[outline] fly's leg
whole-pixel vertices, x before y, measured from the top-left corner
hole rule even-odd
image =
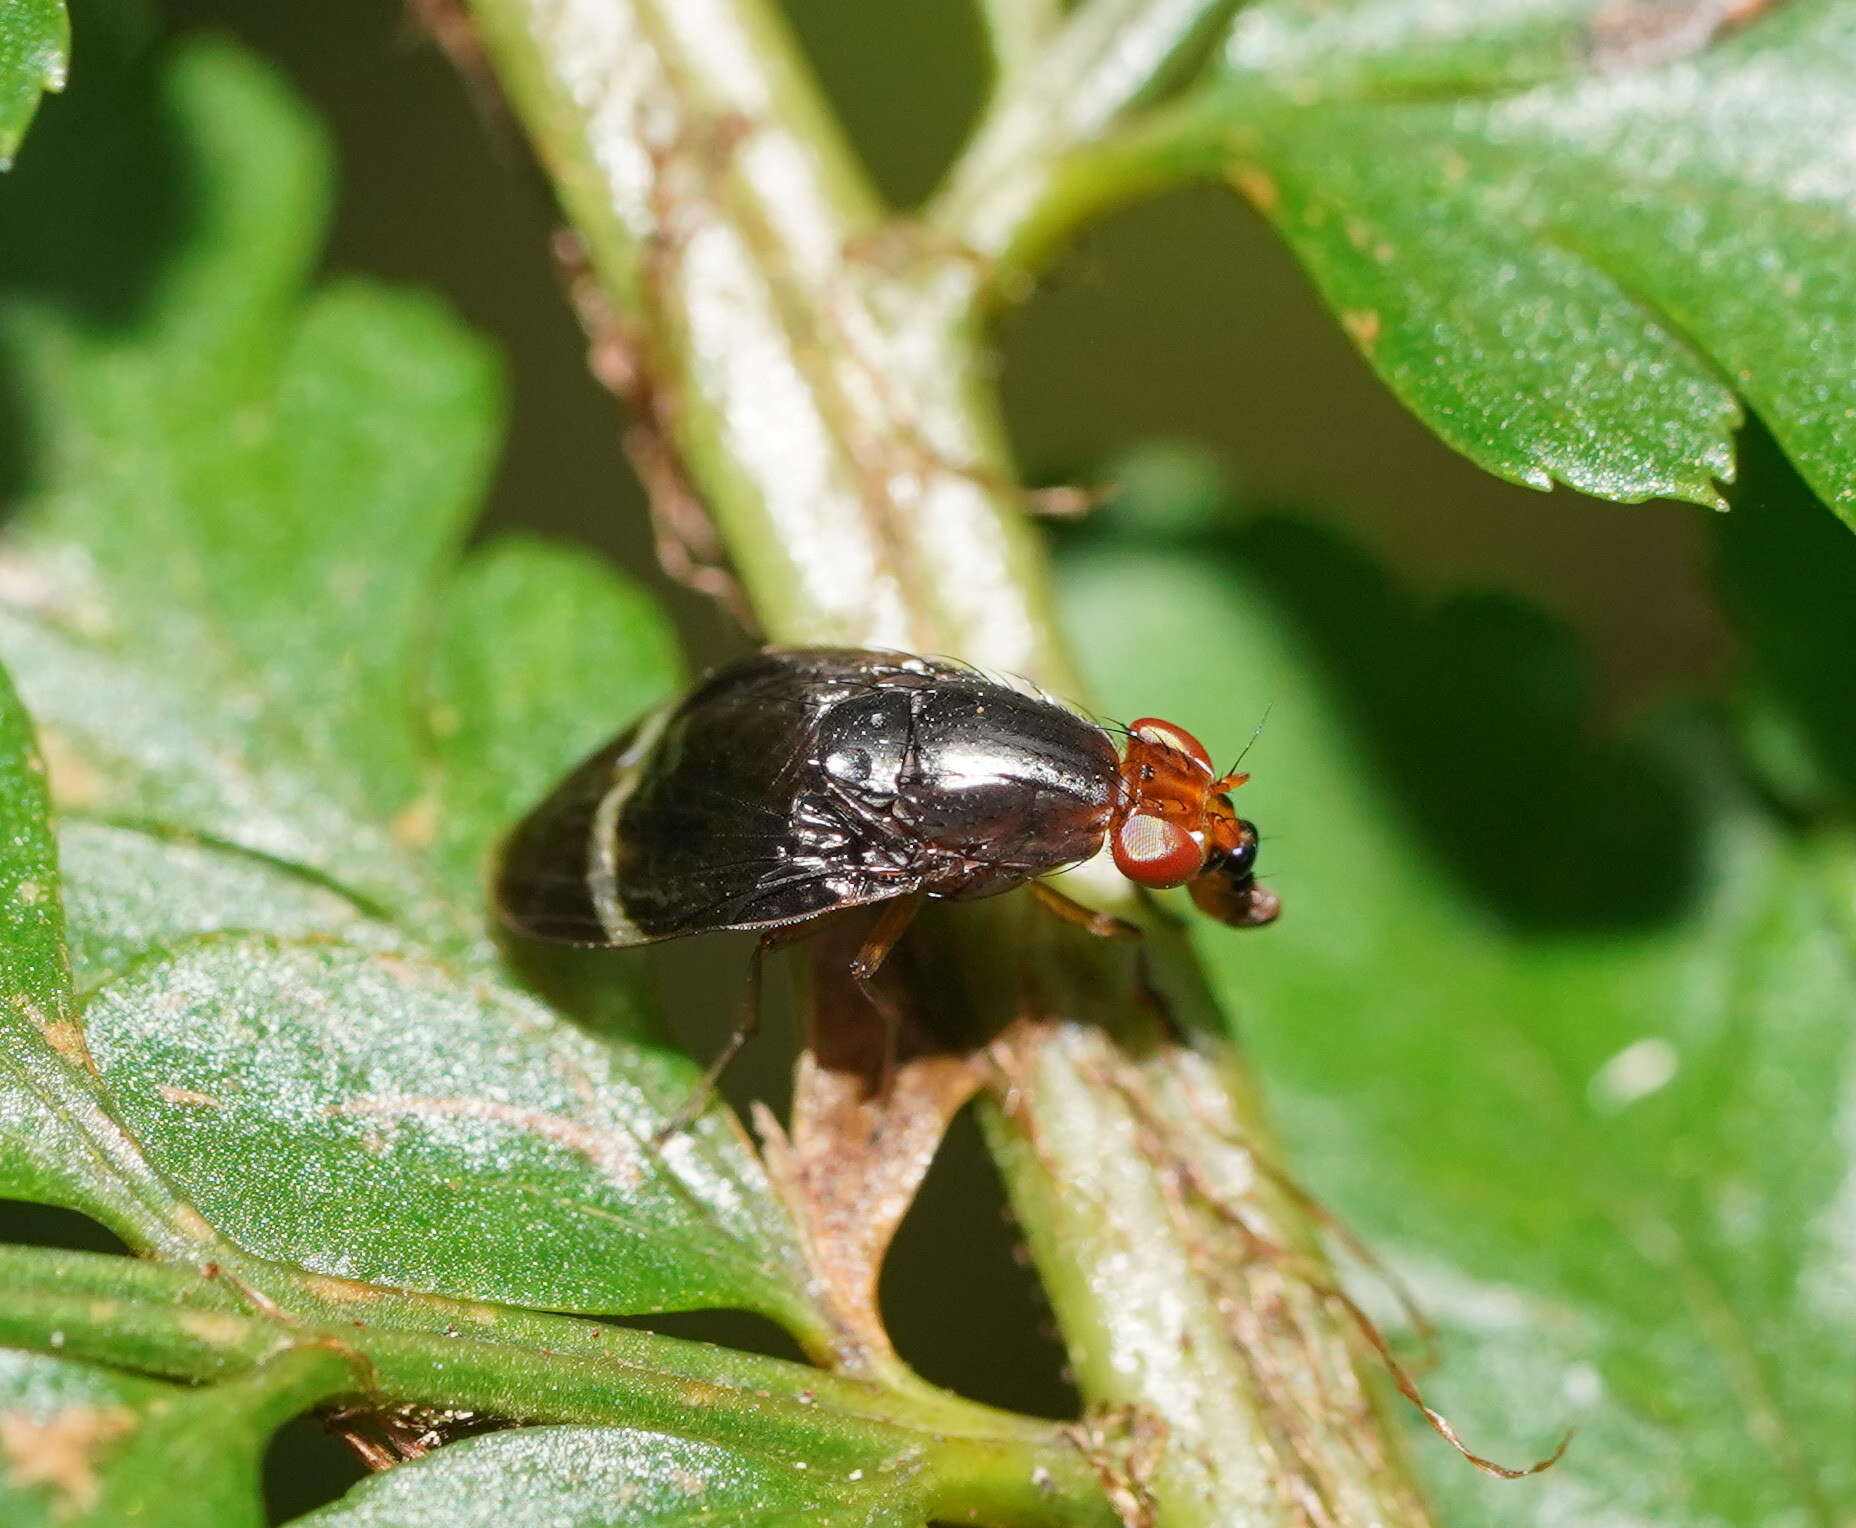
[[[763,967],[768,952],[788,945],[814,932],[811,922],[764,932],[759,938],[751,955],[735,1027],[685,1103],[651,1138],[656,1147],[688,1128],[710,1103],[720,1079],[748,1041],[758,1032],[762,1021]]]
[[[890,901],[872,925],[850,964],[850,974],[861,992],[884,1024],[884,1044],[877,1096],[887,1096],[896,1067],[902,1014],[896,1005],[876,984],[875,976],[918,912],[925,898],[925,893],[915,892]]]
[[[1184,1041],[1185,1032],[1154,977],[1149,947],[1141,929],[1127,921],[1088,907],[1042,881],[1031,881],[1028,889],[1039,903],[1060,918],[1099,937],[1135,939],[1135,978],[1138,994],[1174,1040]]]
[[[1048,910],[1065,921],[1084,928],[1097,937],[1141,937],[1141,930],[1129,922],[1086,906],[1041,880],[1033,880],[1028,888],[1035,899]]]

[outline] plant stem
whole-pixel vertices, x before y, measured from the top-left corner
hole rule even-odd
[[[1030,169],[1001,172],[1000,188],[986,199],[953,185],[927,211],[937,232],[964,247],[983,251],[987,279],[978,299],[993,304],[1022,295],[1078,229],[1112,207],[1184,186],[1226,180],[1244,187],[1246,162],[1261,142],[1267,119],[1260,109],[1253,123],[1226,102],[1216,107],[1198,91],[1146,112],[1102,137],[1058,148],[1059,157]]]
[[[1059,0],[980,0],[980,10],[994,65],[994,99],[998,98],[1017,81],[1021,71],[1039,61],[1046,45],[1061,23],[1062,9]]]
[[[482,38],[585,246],[609,311],[584,303],[598,345],[622,345],[629,368],[615,377],[677,465],[653,490],[693,493],[714,517],[769,637],[788,644],[830,642],[948,652],[1078,694],[1051,617],[1041,551],[1021,512],[975,314],[983,283],[972,256],[1003,245],[1038,210],[1062,154],[1140,97],[1225,5],[1208,0],[1095,0],[1063,27],[1049,71],[1076,99],[1028,75],[1004,96],[939,204],[938,233],[879,217],[779,30],[757,0],[470,0]],[[1126,1519],[1171,1528],[1340,1522],[1424,1523],[1348,1321],[1335,1304],[1300,1206],[1257,1166],[1274,1157],[1247,1079],[1221,1050],[1215,1063],[1129,1013],[1134,986],[1126,948],[1026,919],[1023,898],[963,910],[963,979],[1011,994],[1034,985],[1044,1022],[1018,1024],[1001,1044],[1011,1091],[988,1127],[1095,1415],[1096,1458]],[[1224,1032],[1178,939],[1160,935],[1172,988],[1208,1033]]]
[[[1022,673],[1051,666],[1033,538],[1005,506],[1015,494],[975,353],[954,324],[973,282],[971,268],[928,251],[919,237],[883,223],[773,17],[749,0],[480,0],[471,6],[484,40],[549,169],[613,311],[594,333],[646,433],[676,465],[673,483],[653,482],[659,506],[687,480],[721,531],[761,622],[779,640],[957,650]]]
[[[0,1246],[0,1278],[9,1294],[0,1316],[0,1342],[196,1382],[241,1378],[288,1352],[319,1351],[339,1357],[334,1374],[323,1362],[319,1387],[299,1399],[469,1408],[522,1421],[628,1426],[737,1446],[792,1459],[869,1468],[918,1463],[927,1471],[928,1502],[937,1517],[968,1517],[983,1502],[989,1520],[1024,1524],[1083,1523],[1112,1528],[1114,1520],[1088,1467],[1054,1429],[970,1406],[962,1428],[944,1405],[921,1410],[892,1392],[796,1364],[638,1331],[466,1302],[424,1300],[357,1285],[317,1315],[286,1321],[245,1313],[224,1287],[170,1266],[88,1254]],[[431,1329],[419,1331],[403,1306],[430,1305]]]
[[[1161,91],[1172,72],[1236,8],[1234,0],[1090,0],[1073,15],[1045,49],[1035,68],[1023,70],[997,97],[939,193],[924,211],[924,219],[935,231],[968,252],[988,272],[992,289],[1009,291],[1030,276],[1029,266],[1016,255],[1026,242],[1026,227],[1044,222],[1047,203],[1079,201],[1076,159],[1090,160],[1092,149],[1113,150],[1111,134],[1131,108]],[[1103,203],[1123,199],[1137,187],[1094,162],[1082,177]]]

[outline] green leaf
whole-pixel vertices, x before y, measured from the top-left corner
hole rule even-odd
[[[76,805],[207,836],[300,866],[436,933],[452,924],[394,819],[414,807],[424,782],[417,737],[407,718],[413,652],[480,479],[493,418],[481,353],[426,301],[349,288],[313,299],[284,346],[277,375],[258,393],[222,403],[245,427],[228,433],[183,385],[195,361],[161,346],[86,356],[77,350],[48,382],[84,431],[26,528],[24,558],[43,574],[34,612],[7,618],[0,635],[36,715],[83,764]],[[86,550],[81,576],[60,581],[57,560],[75,546]]]
[[[349,898],[278,863],[225,847],[128,826],[67,816],[58,828],[59,857],[64,867],[70,960],[79,991],[88,991],[119,975],[150,950],[165,947],[193,934],[254,929],[291,937],[335,936],[364,948],[395,948],[405,942],[393,925],[366,916]]]
[[[659,1151],[650,1138],[697,1084],[689,1060],[647,1040],[627,961],[613,963],[597,1004],[627,1037],[590,1038],[537,1001],[497,956],[482,899],[482,871],[501,834],[563,769],[668,691],[678,676],[665,621],[645,597],[580,555],[515,543],[454,563],[495,447],[499,393],[484,350],[431,301],[350,283],[304,298],[300,288],[326,200],[321,144],[273,80],[236,50],[205,43],[179,55],[158,99],[199,179],[200,211],[163,262],[135,324],[100,329],[23,299],[4,317],[34,397],[35,494],[0,551],[0,651],[45,734],[70,862],[73,945],[90,1001],[85,1020],[111,1114],[161,1180],[245,1249],[302,1266],[457,1297],[606,1312],[739,1305],[811,1330],[803,1256],[743,1134],[723,1110]]]
[[[45,768],[28,719],[5,670],[0,668],[0,1194],[85,1211],[121,1233],[152,1244],[168,1235],[175,1204],[102,1100],[81,1025],[68,960],[58,861],[48,811]]]
[[[65,952],[63,911],[58,894],[58,867],[43,760],[37,750],[28,717],[5,674],[0,671],[0,947],[7,951],[5,1001],[10,1012],[34,1017],[42,1027],[72,1016],[70,975]]]
[[[622,1051],[566,1028],[536,1001],[406,955],[370,953],[337,944],[220,936],[190,943],[101,989],[85,1015],[91,1052],[125,1122],[166,1176],[221,1231],[260,1256],[351,1279],[555,1309],[600,1312],[743,1304],[778,1315],[791,1297],[786,1222],[726,1117],[716,1112],[660,1149],[651,1144],[666,1104],[690,1084],[685,1060],[632,1045]]]
[[[458,898],[474,901],[480,894],[484,846],[552,787],[563,763],[586,756],[611,736],[617,718],[636,717],[658,702],[681,666],[666,624],[645,592],[615,580],[608,567],[583,553],[534,541],[512,539],[493,544],[473,557],[461,572],[445,606],[446,639],[438,655],[428,723],[445,769],[434,811],[440,842],[437,848]]]
[[[1263,75],[1291,98],[1309,102],[1345,96],[1431,95],[1511,90],[1566,76],[1643,66],[1692,54],[1732,29],[1731,8],[1709,3],[1595,5],[1592,0],[1449,0],[1419,5],[1410,0],[1361,0],[1340,9],[1322,0],[1267,0],[1246,10],[1226,41],[1227,67]]]
[[[69,23],[63,0],[0,0],[0,170],[9,166],[45,92],[62,90],[67,77],[70,44]]]
[[[259,1528],[266,1521],[259,1489],[259,1467],[272,1431],[295,1413],[353,1382],[338,1356],[324,1348],[292,1350],[238,1380],[197,1388],[155,1382],[66,1360],[0,1349],[0,1516],[13,1528],[112,1528],[131,1523],[141,1528]]]
[[[1856,113],[1856,16],[1837,0],[1791,0],[1730,29],[1717,5],[1616,6],[1555,0],[1385,0],[1337,9],[1301,0],[1272,0],[1244,10],[1232,26],[1221,70],[1185,111],[1202,142],[1217,144],[1227,171],[1288,239],[1360,348],[1400,397],[1448,442],[1496,475],[1545,489],[1555,480],[1619,501],[1665,495],[1718,505],[1715,481],[1731,477],[1737,394],[1761,414],[1817,494],[1856,525],[1856,264],[1856,176],[1845,140]]]
[[[0,949],[5,956],[0,983],[0,1193],[67,1205],[88,1203],[75,1166],[82,1156],[81,1139],[72,1123],[57,1113],[49,1098],[69,1086],[74,1054],[82,1056],[65,947],[56,850],[49,819],[44,765],[34,743],[30,723],[4,671],[0,669]]]
[[[1269,707],[1241,805],[1263,832],[1261,869],[1285,902],[1279,925],[1242,934],[1194,921],[1195,941],[1236,1013],[1306,1177],[1413,1286],[1445,1333],[1447,1362],[1425,1388],[1481,1452],[1524,1463],[1576,1425],[1568,1457],[1526,1486],[1488,1483],[1424,1435],[1418,1447],[1448,1521],[1629,1521],[1667,1528],[1834,1518],[1856,1501],[1840,1395],[1856,1357],[1848,1277],[1853,975],[1805,856],[1747,796],[1716,729],[1691,720],[1630,742],[1595,739],[1568,643],[1540,618],[1485,599],[1422,607],[1364,560],[1307,528],[1266,523],[1166,548],[1150,536],[1089,542],[1069,565],[1069,612],[1105,698],[1123,714],[1166,714],[1233,751]],[[1202,664],[1155,659],[1215,653],[1215,685]]]
[[[541,1513],[551,1528],[619,1528],[717,1523],[763,1528],[807,1522],[826,1528],[891,1528],[923,1522],[925,1516],[908,1476],[822,1467],[643,1431],[549,1426],[468,1439],[359,1484],[341,1501],[298,1520],[306,1528],[484,1528],[538,1521]]]

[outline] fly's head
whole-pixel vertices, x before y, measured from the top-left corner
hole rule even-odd
[[[1237,927],[1259,926],[1273,921],[1281,910],[1278,897],[1255,882],[1258,836],[1254,825],[1237,815],[1229,795],[1249,778],[1241,773],[1218,774],[1204,745],[1182,727],[1154,718],[1143,718],[1131,724],[1121,765],[1117,803],[1110,824],[1111,852],[1117,868],[1132,881],[1153,890],[1186,885],[1197,907],[1220,922]]]

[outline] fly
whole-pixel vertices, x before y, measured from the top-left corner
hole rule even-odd
[[[805,936],[820,920],[845,909],[885,903],[852,964],[856,980],[886,1014],[871,980],[925,898],[973,900],[1029,885],[1049,907],[1099,933],[1126,932],[1126,924],[1080,906],[1041,879],[1108,850],[1121,874],[1146,888],[1185,887],[1200,910],[1231,927],[1262,926],[1278,916],[1279,899],[1255,880],[1258,834],[1229,801],[1246,774],[1219,774],[1196,737],[1153,717],[1133,722],[1118,748],[1116,734],[1044,697],[1025,693],[956,663],[895,652],[854,649],[771,649],[714,670],[684,697],[648,716],[579,765],[510,837],[494,894],[501,919],[523,935],[586,946],[626,947],[725,929],[758,931],[742,1021],[709,1072],[717,1077],[757,1023],[761,964],[767,950]]]

